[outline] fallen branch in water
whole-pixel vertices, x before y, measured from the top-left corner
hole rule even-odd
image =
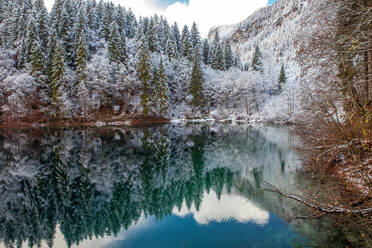
[[[325,213],[334,214],[352,214],[367,215],[372,213],[372,207],[363,209],[349,209],[341,207],[336,206],[332,206],[327,204],[320,203],[308,197],[304,196],[300,196],[295,194],[287,193],[282,191],[277,187],[268,182],[265,182],[270,185],[273,189],[264,189],[264,191],[266,191],[280,194],[282,196],[289,199],[292,199],[318,211]]]

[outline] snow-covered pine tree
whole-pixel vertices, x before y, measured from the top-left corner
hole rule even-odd
[[[35,77],[37,77],[39,78],[45,73],[44,58],[43,54],[41,50],[41,45],[38,40],[34,40],[32,46],[31,50],[32,49],[29,63],[30,63],[31,74]]]
[[[62,19],[62,14],[64,1],[62,0],[55,0],[50,14],[49,22],[51,29],[54,29],[58,37],[59,37],[60,33],[60,27]]]
[[[144,25],[142,17],[140,17],[138,22],[137,29],[136,34],[135,32],[135,37],[134,37],[137,42],[143,41],[142,40],[142,39],[144,35]]]
[[[61,42],[57,42],[56,47],[56,49],[53,58],[53,63],[51,73],[51,98],[53,103],[56,104],[58,103],[58,98],[60,94],[59,89],[63,81],[65,75],[66,69],[67,64],[66,66],[64,51]]]
[[[191,46],[190,33],[188,28],[187,25],[185,25],[182,31],[181,44],[180,49],[182,56],[186,58],[190,58],[191,52]]]
[[[107,42],[109,39],[111,24],[113,23],[114,19],[114,11],[112,2],[110,3],[105,3],[104,6],[104,10],[103,21],[102,26],[103,24],[102,30],[103,28],[103,36]]]
[[[0,12],[0,47],[7,48],[11,48],[15,47],[16,43],[15,45],[18,35],[18,29],[17,25],[19,16],[20,16],[21,6],[15,2],[6,2],[8,1],[1,3]]]
[[[84,6],[81,6],[79,10],[78,11],[79,14],[78,15],[77,20],[74,26],[75,42],[75,47],[77,48],[80,41],[80,35],[82,34],[86,35],[85,40],[87,40],[87,35],[86,37],[87,30],[87,26],[88,26],[87,22],[86,11]]]
[[[215,46],[220,43],[220,38],[218,30],[215,34],[213,42],[213,46]]]
[[[0,0],[0,24],[3,23],[6,17],[7,9],[8,5],[7,7],[8,1],[4,0]]]
[[[228,70],[234,65],[234,58],[232,50],[230,45],[228,41],[229,40],[225,40],[224,45],[224,59],[225,69]]]
[[[287,80],[284,64],[282,64],[279,78],[278,82],[278,86],[279,94],[282,90],[282,88],[284,84],[285,84]]]
[[[165,71],[162,59],[161,58],[160,62],[158,74],[159,80],[158,86],[155,90],[157,98],[159,102],[159,109],[160,113],[166,115],[168,114],[169,106],[169,91],[168,82],[167,78],[165,74]]]
[[[21,67],[28,63],[30,63],[34,59],[33,63],[40,63],[40,66],[44,67],[45,57],[44,59],[44,55],[42,52],[42,46],[39,27],[36,18],[36,14],[33,10],[32,12],[29,16],[29,21],[27,27],[27,31],[26,36],[24,40],[24,51],[24,58],[20,58],[19,61],[23,61],[24,64],[19,64],[20,66]],[[39,53],[33,58],[33,52]],[[44,69],[43,69],[39,72],[44,71],[46,70]],[[35,57],[37,57],[37,61],[36,62]]]
[[[119,34],[125,33],[125,26],[126,18],[125,9],[119,5],[120,6],[116,7],[116,12],[114,16],[115,18],[115,22],[116,22],[118,26],[118,30]]]
[[[202,52],[202,56],[204,64],[208,65],[209,64],[211,63],[211,50],[210,45],[207,39],[204,39],[203,43]]]
[[[253,71],[261,72],[261,73],[263,72],[262,55],[260,51],[260,49],[258,45],[255,46],[255,51],[253,55],[252,63],[252,67]]]
[[[191,73],[190,85],[189,89],[190,93],[193,97],[193,101],[192,102],[195,107],[200,107],[204,105],[203,88],[204,78],[203,73],[198,56],[196,54],[193,62],[192,75]]]
[[[137,21],[134,14],[133,13],[131,9],[129,9],[126,14],[125,26],[126,36],[129,38],[133,38],[135,36],[137,28]]]
[[[138,68],[139,77],[142,83],[143,89],[143,93],[141,96],[141,103],[143,110],[143,114],[145,118],[149,116],[151,104],[151,92],[150,81],[152,77],[151,74],[151,70],[150,55],[148,47],[148,42],[144,36],[141,41],[140,48],[139,46],[138,52],[138,56],[137,54],[138,59],[137,70]]]
[[[98,30],[98,17],[96,11],[96,4],[95,0],[90,0],[86,2],[85,7],[86,16],[87,24],[87,28],[95,32]]]
[[[159,73],[157,68],[156,65],[155,65],[152,71],[152,78],[151,83],[149,96],[150,102],[150,106],[154,108],[154,109],[156,112],[159,108],[159,103],[158,94],[157,90],[159,90]]]
[[[161,51],[167,54],[168,46],[169,41],[172,40],[170,27],[167,20],[165,18],[163,21],[162,19],[161,25],[162,33],[161,31],[160,43]]]
[[[103,0],[100,0],[98,4],[97,3],[96,12],[98,28],[99,37],[102,38],[103,38],[103,29],[102,31],[103,25],[102,26],[104,14],[105,8],[105,4]]]
[[[88,91],[86,79],[87,79],[87,66],[89,55],[88,48],[88,44],[86,38],[85,28],[82,28],[79,36],[78,37],[79,40],[76,53],[76,72],[78,83],[78,87],[77,96],[82,107],[83,116],[86,117],[87,115],[88,108],[87,103]]]
[[[27,32],[27,25],[29,21],[29,15],[32,9],[32,4],[30,0],[24,0],[22,5],[20,15],[18,19],[17,17],[18,22],[17,22],[15,27],[17,28],[16,33],[17,31],[17,37],[16,41],[21,41],[25,36]]]
[[[196,23],[194,22],[191,29],[191,38],[192,52],[193,56],[198,56],[200,59],[201,49],[201,39],[199,31]],[[192,59],[194,59],[193,57]]]
[[[175,41],[171,38],[169,39],[168,39],[166,47],[166,51],[165,51],[168,56],[169,59],[177,59],[178,57],[177,46]]]
[[[44,0],[34,0],[33,6],[33,10],[35,13],[35,17],[38,24],[39,34],[41,45],[42,52],[45,53],[46,51],[48,41],[49,31],[49,27],[48,29],[49,23],[48,16],[48,12],[44,4]]]
[[[146,34],[147,34],[148,46],[150,52],[155,53],[153,52],[158,52],[157,34],[156,33],[155,21],[152,17],[151,20],[150,20]]]
[[[224,57],[223,50],[221,45],[218,41],[215,46],[214,48],[214,52],[212,60],[212,69],[217,70],[221,70],[221,71],[225,70]]]
[[[212,69],[217,70],[221,70],[222,72],[225,68],[224,61],[224,54],[222,46],[221,46],[219,34],[217,31],[216,34],[215,33],[212,49],[212,56],[211,61]]]
[[[142,24],[143,34],[147,35],[149,27],[150,19],[147,17],[143,17],[142,20]]]
[[[23,6],[24,5],[11,1],[13,2],[8,2],[6,6],[2,7],[4,8],[4,13],[3,13],[1,18],[3,19],[2,23],[0,23],[0,30],[1,34],[0,39],[3,41],[1,42],[5,48],[15,48],[17,45],[17,41],[19,46],[20,42],[19,44],[20,40],[16,40],[18,39],[18,33],[20,32],[19,25],[22,11],[24,11]],[[25,30],[25,26],[21,27]],[[27,19],[26,22],[27,24]]]
[[[125,64],[127,56],[126,51],[126,47],[125,34],[120,35],[118,31],[118,27],[116,23],[112,23],[109,37],[108,42],[108,46],[109,58],[110,62],[115,63],[120,63]]]
[[[84,29],[82,29],[79,36],[79,40],[77,49],[76,54],[76,70],[77,78],[79,83],[83,82],[87,78],[87,74],[86,69],[88,57],[88,50],[87,46],[86,35],[84,31]]]
[[[75,20],[74,16],[72,3],[71,0],[65,0],[64,2],[61,16],[61,20],[59,34],[59,38],[61,41],[62,46],[65,52],[65,56],[67,65],[73,68],[75,65],[75,51],[76,49],[74,41],[74,26]]]
[[[49,84],[51,81],[51,76],[53,64],[53,61],[57,43],[57,34],[53,27],[52,29],[48,39],[47,49],[46,62],[46,71],[48,78]]]
[[[179,28],[177,22],[175,22],[172,27],[171,29],[172,31],[171,30],[172,37],[176,44],[178,54],[180,52],[181,42],[181,37]]]

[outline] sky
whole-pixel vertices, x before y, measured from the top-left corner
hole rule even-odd
[[[193,22],[197,23],[202,36],[206,37],[210,29],[215,26],[234,24],[241,22],[256,10],[260,8],[268,5],[268,1],[273,2],[276,0],[112,0],[113,3],[122,5],[127,8],[131,8],[137,17],[140,16],[150,16],[156,13],[165,16],[170,23],[177,21],[181,29],[184,24],[191,26]],[[54,0],[44,0],[49,10],[53,4]]]

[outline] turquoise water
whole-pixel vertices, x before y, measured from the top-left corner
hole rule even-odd
[[[0,247],[176,247],[309,247],[314,242],[313,227],[307,223],[293,224],[288,222],[288,218],[296,213],[299,206],[272,193],[262,191],[266,180],[285,190],[297,192],[301,183],[296,175],[301,163],[294,147],[294,139],[285,128],[218,125],[178,125],[173,125],[126,128],[106,128],[68,129],[0,130],[0,193],[2,197],[0,204]]]

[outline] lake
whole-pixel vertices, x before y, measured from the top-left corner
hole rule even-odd
[[[319,247],[339,247],[344,240],[329,231],[328,221],[290,221],[290,217],[303,210],[302,206],[273,193],[262,191],[268,186],[265,181],[269,182],[284,190],[300,193],[305,184],[310,185],[299,172],[302,165],[301,160],[295,149],[296,140],[285,127],[214,124],[168,124],[163,126],[80,128],[0,129],[0,247],[163,247]]]

